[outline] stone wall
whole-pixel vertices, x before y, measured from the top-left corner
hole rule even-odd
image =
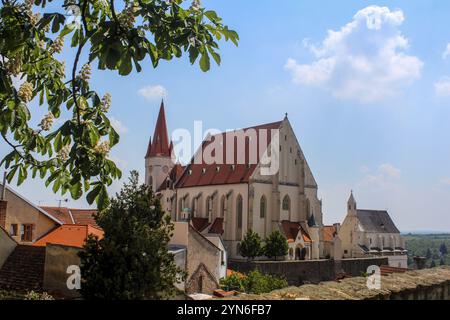
[[[450,300],[450,266],[445,266],[436,268],[411,271],[404,273],[395,273],[381,277],[381,288],[377,289],[369,289],[367,285],[367,278],[363,277],[346,278],[340,281],[326,282],[316,285],[305,285],[298,287],[291,287],[260,295],[242,295],[228,299],[247,300],[356,300]]]
[[[306,283],[316,283],[333,280],[339,275],[343,273],[352,276],[360,276],[365,273],[368,267],[372,265],[380,266],[389,264],[387,258],[362,258],[360,259],[346,259],[338,261],[330,260],[294,261],[256,261],[252,262],[234,261],[229,261],[229,268],[233,270],[245,273],[256,269],[263,273],[281,276],[285,277],[290,285],[300,285]]]
[[[0,270],[3,265],[9,256],[14,250],[17,245],[17,243],[8,235],[7,231],[0,227]]]

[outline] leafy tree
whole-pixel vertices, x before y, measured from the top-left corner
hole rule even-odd
[[[435,268],[436,266],[435,260],[432,260],[431,265],[430,263],[430,268]]]
[[[265,242],[264,251],[264,252],[267,257],[271,258],[275,258],[276,261],[278,257],[282,257],[288,254],[288,246],[287,239],[282,235],[280,231],[277,230],[273,232],[266,238]]]
[[[262,250],[261,239],[258,233],[257,233],[250,229],[251,230],[248,230],[243,240],[240,244],[240,250],[239,248],[240,253],[243,257],[247,257],[249,260],[253,260],[256,257],[260,256],[262,254]]]
[[[447,248],[445,243],[442,243],[439,249],[439,250],[441,254],[442,255],[446,255],[448,252]]]
[[[89,81],[93,66],[99,70],[112,69],[124,77],[133,71],[142,72],[147,56],[155,69],[161,60],[171,60],[188,53],[190,64],[198,61],[202,71],[210,70],[210,56],[218,65],[220,61],[218,40],[230,40],[237,45],[239,37],[235,31],[229,29],[215,12],[202,7],[199,0],[194,0],[191,6],[184,0],[67,0],[63,1],[41,0],[2,0],[0,11],[0,134],[11,150],[3,159],[0,164],[8,170],[7,178],[9,183],[16,175],[19,186],[31,174],[33,178],[39,175],[54,192],[69,193],[73,199],[78,199],[87,191],[87,200],[90,204],[95,201],[100,209],[106,208],[109,200],[107,188],[113,180],[121,177],[121,172],[108,156],[109,150],[119,142],[119,136],[112,126],[107,114],[111,104],[111,95],[106,93],[102,96],[91,88]],[[67,73],[60,54],[63,48],[72,51],[74,59]],[[29,103],[34,99],[47,110],[31,110]],[[47,114],[40,120],[35,117],[43,112]],[[56,128],[56,119],[61,125]],[[70,47],[64,46],[65,41]]]
[[[441,258],[440,261],[440,266],[442,266],[446,265],[445,262],[444,258]]]
[[[432,253],[430,249],[431,248],[428,248],[426,254],[426,259],[428,260],[432,258]]]
[[[112,198],[110,207],[102,212],[97,217],[97,222],[104,231],[104,238],[100,239],[91,235],[84,246],[84,251],[80,252],[82,281],[81,294],[87,299],[125,300],[130,299],[156,299],[167,298],[177,291],[173,285],[185,276],[176,265],[172,254],[168,252],[168,244],[173,228],[168,215],[164,215],[159,200],[155,198],[151,190],[146,185],[138,185],[138,172],[132,172],[129,184],[125,184],[123,188],[116,198]]]

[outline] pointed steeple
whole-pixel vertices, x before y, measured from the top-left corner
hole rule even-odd
[[[147,157],[156,157],[154,156],[171,157],[169,143],[167,126],[166,122],[164,106],[164,101],[162,100],[156,125],[153,137],[153,140],[149,148],[149,152],[147,152]]]
[[[357,204],[353,195],[353,191],[351,191],[351,194],[349,198],[347,203],[348,207],[348,214],[351,215],[356,215],[357,211]]]

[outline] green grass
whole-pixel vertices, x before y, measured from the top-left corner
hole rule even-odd
[[[446,265],[450,265],[450,234],[407,234],[403,235],[406,241],[406,247],[408,251],[408,263],[409,267],[412,267],[414,262],[412,258],[415,256],[421,256],[425,257],[429,248],[433,257],[427,260],[428,268],[434,259],[436,266],[440,266],[441,256],[439,250],[442,243],[445,243],[449,252],[448,254],[442,257]]]

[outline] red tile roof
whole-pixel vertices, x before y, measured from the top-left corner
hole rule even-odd
[[[147,151],[146,158],[151,157],[160,156],[171,157],[171,144],[169,144],[168,132],[166,122],[164,106],[164,102],[161,102],[159,113],[153,137],[153,141],[150,139]]]
[[[75,224],[85,225],[89,225],[93,226],[97,228],[101,228],[97,225],[97,223],[95,219],[95,215],[97,214],[97,210],[89,209],[70,209],[70,211],[73,217]]]
[[[40,247],[45,246],[49,243],[82,248],[84,244],[87,239],[88,235],[92,234],[97,236],[102,239],[103,235],[103,231],[102,230],[89,225],[82,225],[66,224],[55,229],[38,239],[33,245]]]
[[[169,178],[172,183],[176,183],[176,181],[180,178],[183,173],[185,169],[185,167],[180,164],[175,164],[175,165],[172,169],[169,174],[165,179],[159,188],[158,191],[164,190],[170,188],[169,183]]]
[[[289,243],[290,242],[291,243],[296,241],[299,232],[300,232],[304,241],[306,242],[310,242],[312,241],[309,235],[303,228],[300,223],[296,222],[287,221],[283,221],[281,222],[282,230],[283,232]]]
[[[78,224],[91,225],[98,228],[97,224],[94,217],[98,210],[92,209],[76,209],[64,207],[55,207],[43,206],[39,207],[50,215],[59,220],[65,224]]]
[[[329,242],[333,242],[335,234],[336,234],[336,227],[334,226],[323,226],[323,240]]]
[[[208,227],[209,223],[207,218],[193,217],[191,220],[193,226],[196,231],[201,232],[203,231]]]
[[[244,164],[238,164],[238,144],[234,142],[234,159],[233,164],[226,164],[227,156],[226,152],[227,150],[226,132],[210,137],[212,138],[204,141],[196,154],[203,153],[208,146],[218,138],[221,138],[222,144],[214,150],[220,155],[222,164],[215,163],[211,164],[206,164],[203,158],[200,163],[194,163],[195,155],[192,159],[191,162],[187,167],[182,176],[177,183],[177,188],[207,185],[234,184],[248,182],[258,164],[250,164],[250,158],[249,154],[250,148],[250,142],[247,137],[245,147]],[[248,133],[248,130],[256,130],[257,136],[257,141],[251,143],[256,144],[257,149],[256,162],[259,163],[261,155],[263,155],[271,141],[271,134],[270,130],[278,129],[281,125],[282,121],[272,123],[251,127],[243,129],[244,133]],[[261,129],[267,130],[267,144],[262,148],[265,150],[260,150],[259,144],[261,137]]]
[[[53,207],[41,206],[40,208],[47,212],[48,214],[52,216],[56,219],[60,221],[64,224],[70,224],[74,223],[74,222],[71,217],[69,208],[63,207]]]
[[[216,234],[223,235],[224,231],[223,229],[223,225],[224,219],[222,218],[216,218],[212,224],[209,230],[209,233],[212,234]]]

